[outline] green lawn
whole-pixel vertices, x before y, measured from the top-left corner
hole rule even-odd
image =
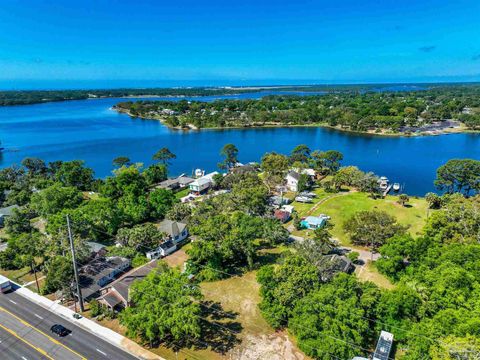
[[[188,187],[186,188],[181,190],[175,193],[175,196],[178,200],[187,195],[190,191]]]
[[[343,231],[343,222],[358,211],[367,210],[379,210],[384,211],[396,217],[399,223],[409,226],[409,232],[413,235],[419,234],[424,226],[428,211],[428,205],[424,198],[416,199],[412,197],[406,208],[397,203],[398,196],[388,196],[384,199],[379,199],[375,200],[369,197],[368,194],[359,192],[349,192],[326,200],[322,203],[313,211],[312,215],[326,214],[331,217],[331,223],[335,225],[332,230],[333,237],[337,238],[344,244],[349,244],[348,236]],[[301,232],[305,235],[305,230]]]
[[[313,203],[302,203],[294,201],[291,205],[293,205],[299,216],[299,217],[303,217],[308,216],[308,212],[319,202],[332,195],[332,194],[328,193],[327,194],[323,188],[318,188],[314,190],[311,191],[317,194],[317,197],[313,199]]]

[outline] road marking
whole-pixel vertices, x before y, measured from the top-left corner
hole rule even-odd
[[[23,356],[22,357],[23,360],[29,360]]]
[[[98,349],[96,349],[96,351],[104,355],[105,356],[106,356],[108,355],[104,352]]]
[[[0,323],[0,327],[17,338],[31,347],[46,357],[51,360],[55,360],[53,358],[48,355],[46,351],[32,344],[20,336],[14,331],[8,328],[1,324]]]
[[[18,303],[10,299],[9,300],[10,302],[14,304],[16,304]]]
[[[38,314],[34,313],[34,317],[35,316],[40,319],[43,320],[43,317],[39,316]]]
[[[6,312],[8,314],[15,318],[24,325],[29,327],[41,334],[47,338],[52,342],[56,344],[61,346],[79,357],[80,357],[81,360],[88,360],[82,355],[58,341],[39,329],[30,324],[17,316],[11,312],[1,306],[0,307],[0,311]],[[45,356],[49,357],[48,358],[53,360],[52,358],[48,356],[45,351]],[[38,348],[35,347],[37,350],[41,352]],[[0,325],[2,328],[3,326],[0,323]],[[17,336],[15,332],[15,336],[19,337]],[[21,337],[22,341],[24,341]],[[8,299],[11,301],[13,300]]]

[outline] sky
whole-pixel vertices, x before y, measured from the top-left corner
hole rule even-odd
[[[224,85],[314,83],[358,83],[480,81],[480,0],[364,0],[346,1],[221,0],[179,0],[175,1],[153,0],[69,0],[3,0],[0,9],[0,87],[8,88],[113,86],[186,85]]]

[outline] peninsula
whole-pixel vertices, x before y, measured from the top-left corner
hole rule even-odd
[[[260,127],[315,126],[323,126],[341,130],[394,136],[433,135],[444,133],[474,131],[480,129],[480,84],[458,84],[456,85],[436,85],[420,91],[376,91],[371,88],[364,89],[352,88],[339,89],[320,95],[271,95],[258,100],[248,99],[237,100],[231,99],[220,99],[212,102],[202,101],[129,101],[116,104],[114,109],[134,117],[160,120],[169,127],[182,129]]]

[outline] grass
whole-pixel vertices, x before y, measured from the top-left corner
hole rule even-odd
[[[176,199],[180,200],[181,198],[186,196],[188,195],[190,191],[188,187],[186,188],[185,188],[175,193],[175,195]]]
[[[406,207],[397,204],[398,196],[388,196],[384,199],[373,200],[368,194],[360,192],[350,192],[326,200],[315,209],[312,215],[318,216],[323,213],[331,217],[331,223],[334,225],[331,231],[333,236],[338,239],[341,243],[346,245],[350,243],[348,236],[343,230],[343,223],[356,212],[366,210],[377,210],[384,211],[396,218],[400,224],[409,225],[409,231],[412,235],[416,235],[420,233],[426,221],[428,210],[428,205],[424,198],[412,198]],[[303,230],[301,234],[305,235],[307,231]]]
[[[35,279],[34,273],[30,271],[30,267],[25,267],[20,269],[14,270],[2,270],[1,269],[0,274],[7,277],[12,280],[22,285],[26,283],[34,281]],[[39,279],[44,276],[43,272],[37,271],[37,278]],[[33,286],[36,292],[36,287],[34,283]]]
[[[378,287],[386,289],[392,289],[396,286],[391,283],[389,279],[384,276],[385,275],[380,274],[372,262],[368,261],[365,265],[361,267],[357,267],[356,271],[355,271],[358,279],[365,282],[370,281],[376,284]]]

